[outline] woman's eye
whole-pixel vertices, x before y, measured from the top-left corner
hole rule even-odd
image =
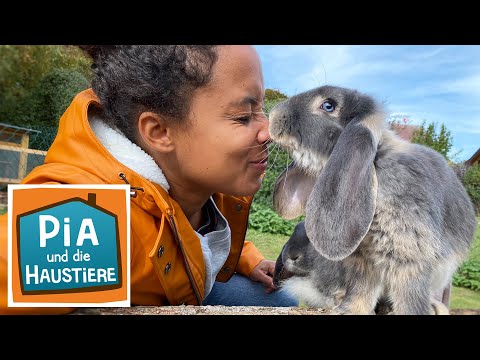
[[[246,116],[242,117],[236,118],[237,121],[241,123],[247,123],[249,122],[251,117],[249,116]]]
[[[335,105],[332,103],[328,101],[326,101],[321,105],[321,109],[327,112],[333,112],[335,109]]]

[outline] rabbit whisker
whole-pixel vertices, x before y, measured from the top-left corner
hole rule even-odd
[[[288,170],[290,161],[289,159],[289,155],[287,151],[287,165],[285,177],[283,186],[283,190],[284,188],[285,190],[286,180],[288,176]]]

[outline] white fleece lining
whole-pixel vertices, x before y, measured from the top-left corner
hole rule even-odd
[[[137,173],[149,180],[159,185],[168,192],[169,190],[169,184],[162,171],[151,156],[144,151],[137,145],[132,142],[120,132],[110,127],[106,124],[97,116],[94,115],[88,118],[90,125],[96,136],[109,153],[111,153],[114,158],[127,167]]]

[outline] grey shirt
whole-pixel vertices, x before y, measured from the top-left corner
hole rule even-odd
[[[230,251],[231,241],[231,231],[227,221],[218,209],[212,198],[210,198],[205,205],[207,212],[207,221],[195,232],[199,238],[204,257],[206,269],[205,290],[204,298],[209,294],[213,286],[216,277],[226,260]]]

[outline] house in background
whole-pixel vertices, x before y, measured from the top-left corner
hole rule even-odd
[[[420,127],[419,126],[403,124],[396,123],[392,123],[391,125],[391,129],[404,140],[410,141],[413,135],[414,131],[418,129]]]
[[[480,163],[480,148],[479,148],[470,159],[466,160],[466,164],[471,166],[476,165]]]

